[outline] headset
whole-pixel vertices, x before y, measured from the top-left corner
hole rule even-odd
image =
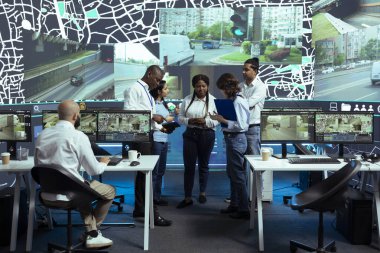
[[[361,157],[363,161],[371,162],[372,163],[376,163],[380,161],[380,155],[375,153],[371,154],[362,153]]]

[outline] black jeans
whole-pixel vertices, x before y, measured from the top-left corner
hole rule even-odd
[[[212,150],[214,146],[215,138],[215,131],[211,129],[187,128],[183,135],[183,155],[185,171],[184,172],[184,185],[185,197],[192,197],[192,191],[194,183],[195,169],[196,163],[198,159],[199,180],[200,192],[206,192],[209,170],[209,161]]]

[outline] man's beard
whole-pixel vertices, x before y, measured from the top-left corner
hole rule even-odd
[[[79,115],[74,123],[74,127],[77,129],[80,125],[80,118]]]

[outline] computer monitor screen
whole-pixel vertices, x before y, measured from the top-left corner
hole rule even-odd
[[[103,141],[110,142],[146,142],[150,141],[151,119],[151,111],[126,111],[122,110],[118,111],[113,111],[110,110],[106,111],[98,111],[98,132],[97,141],[99,142]]]
[[[316,112],[310,111],[261,111],[261,141],[270,143],[293,142],[314,142],[314,113]]]
[[[372,113],[345,112],[336,113],[328,112],[317,112],[315,117],[316,123],[315,127],[316,131],[316,143],[338,143],[343,144],[347,143],[356,144],[368,144],[373,143],[374,122],[374,118]]]
[[[97,125],[97,112],[93,111],[81,111],[80,114],[80,125],[77,129],[81,131],[87,135],[89,137],[90,141],[96,141]],[[42,111],[42,124],[44,129],[50,127],[55,126],[59,119],[58,116],[58,112],[55,110],[50,110],[46,111]]]
[[[30,111],[0,111],[0,141],[31,142],[32,140],[31,119],[31,115]]]

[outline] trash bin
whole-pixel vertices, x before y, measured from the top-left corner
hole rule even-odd
[[[0,218],[1,216],[0,223],[0,227],[4,233],[3,232],[0,238],[0,246],[6,246],[10,244],[12,223],[13,211],[14,187],[7,187],[0,190]],[[19,218],[18,223],[18,236],[26,232],[27,224],[27,198],[26,189],[21,189],[20,194]]]

